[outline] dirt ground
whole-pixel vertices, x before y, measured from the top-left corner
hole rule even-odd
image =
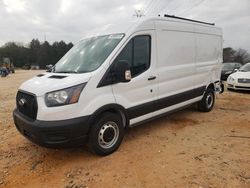
[[[0,187],[45,187],[70,187],[74,188],[95,187],[194,187],[202,188],[229,187],[250,188],[250,92],[227,92],[217,96],[215,108],[209,113],[197,112],[194,106],[187,109],[162,118],[128,130],[124,139],[118,151],[108,157],[99,157],[91,153],[85,148],[57,150],[42,148],[25,139],[15,128],[12,118],[12,111],[15,106],[15,95],[20,84],[27,79],[42,72],[40,71],[19,71],[5,78],[0,78]]]

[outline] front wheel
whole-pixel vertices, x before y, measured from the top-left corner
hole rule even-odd
[[[124,129],[121,118],[117,115],[113,113],[105,113],[94,124],[90,131],[89,138],[89,144],[92,150],[97,154],[103,156],[108,155],[112,153],[117,150],[121,143],[124,136]]]
[[[209,88],[208,88],[203,97],[201,101],[198,102],[198,110],[203,112],[207,112],[211,111],[214,105],[215,101],[215,97],[214,90]]]

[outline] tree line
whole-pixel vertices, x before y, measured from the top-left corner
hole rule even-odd
[[[250,62],[250,55],[246,50],[242,49],[240,49],[236,50],[230,47],[226,48],[224,48],[223,51],[223,62],[237,62],[243,64]]]
[[[26,46],[20,43],[10,42],[6,43],[4,46],[0,47],[0,64],[3,60],[3,58],[9,58],[16,68],[17,67],[24,68],[28,68],[32,65],[39,65],[40,68],[43,69],[50,64],[54,65],[65,53],[73,47],[73,45],[71,42],[67,44],[63,41],[55,42],[51,44],[47,41],[41,43],[38,39],[34,39]],[[238,62],[244,64],[250,61],[250,54],[246,50],[242,49],[235,50],[235,49],[229,47],[223,49],[223,62]]]
[[[9,58],[12,63],[13,63],[15,67],[25,68],[29,68],[32,65],[38,65],[41,69],[45,69],[46,65],[50,64],[54,65],[65,53],[73,47],[73,45],[71,42],[67,44],[63,41],[57,42],[53,42],[55,43],[51,44],[47,41],[43,42],[44,43],[41,42],[37,39],[33,39],[26,47],[22,44],[13,42],[9,42],[4,45],[5,46],[0,47],[0,64],[3,60],[3,58]]]

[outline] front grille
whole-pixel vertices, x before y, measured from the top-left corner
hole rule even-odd
[[[238,79],[238,83],[250,83],[250,79],[246,79],[240,78],[242,79]]]
[[[36,96],[31,94],[25,93],[27,92],[18,91],[16,98],[16,105],[19,112],[28,117],[34,120],[36,119],[37,113],[37,103]]]

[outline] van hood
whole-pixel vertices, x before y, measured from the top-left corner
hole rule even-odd
[[[41,96],[49,92],[58,90],[63,89],[77,85],[88,82],[89,81],[91,77],[91,73],[77,74],[72,74],[46,73],[42,73],[28,80],[21,85],[19,89],[36,95],[37,96]]]
[[[238,71],[230,75],[232,76],[232,77],[237,79],[238,78],[243,78],[250,79],[250,72],[244,72]]]

